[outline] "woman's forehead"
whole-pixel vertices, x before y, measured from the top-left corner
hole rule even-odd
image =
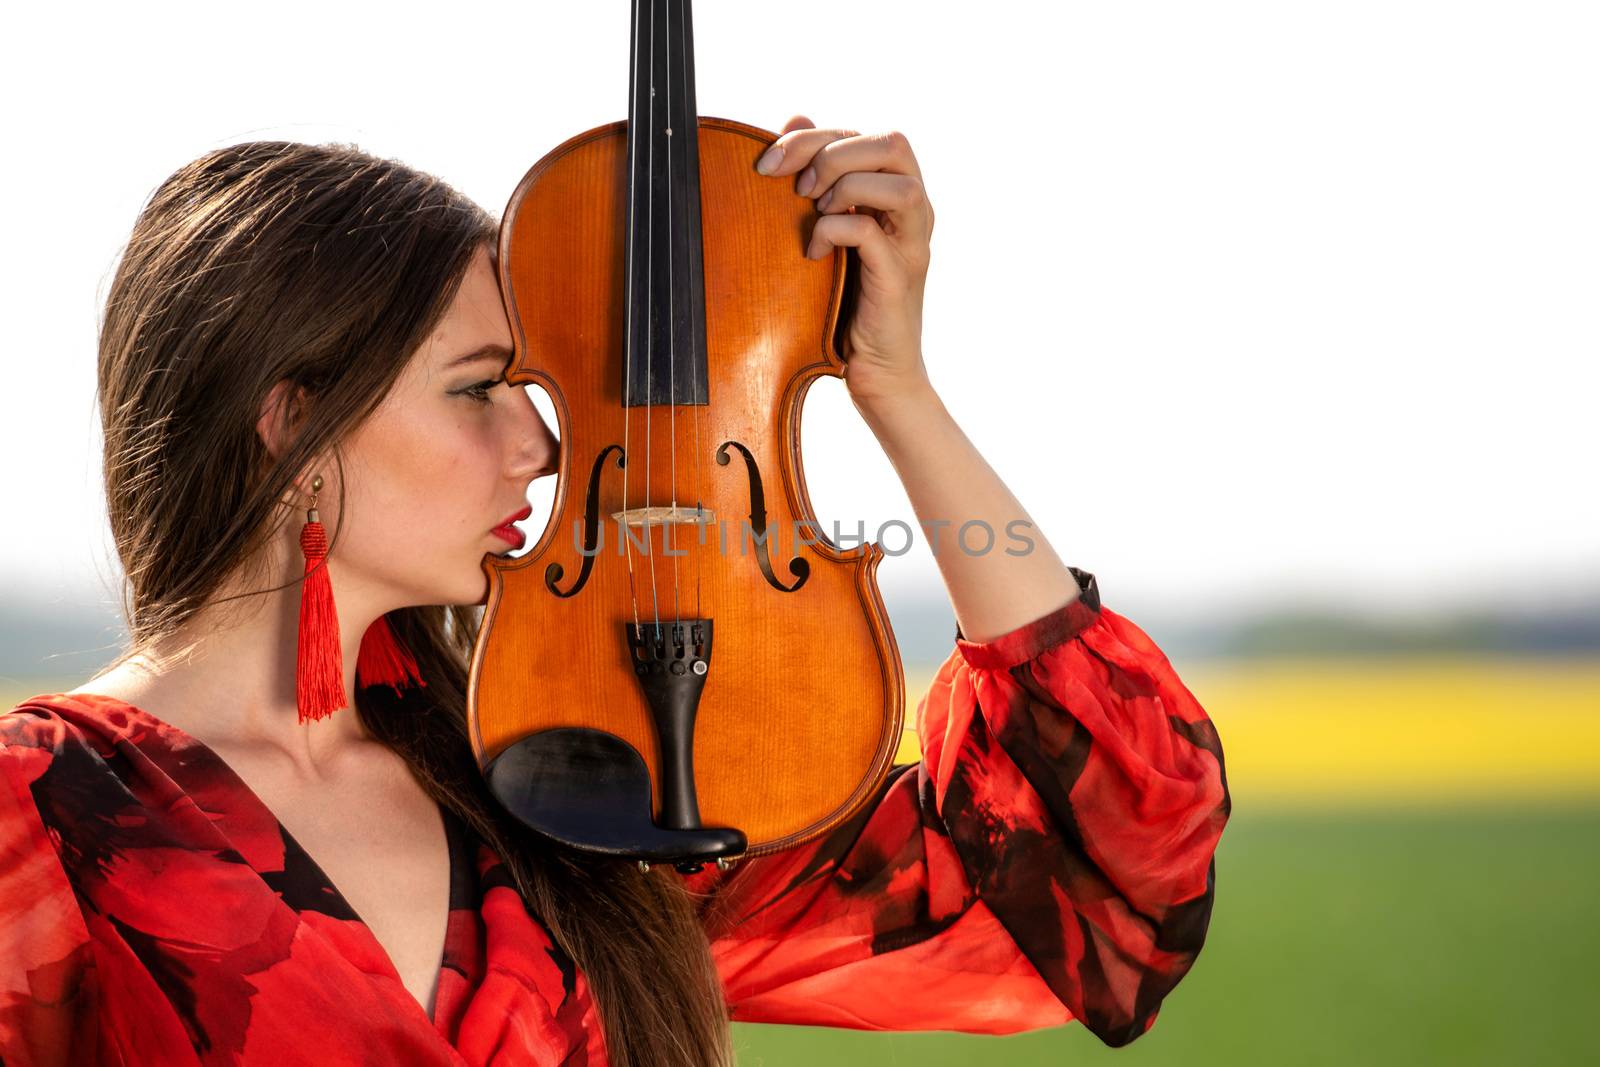
[[[496,276],[489,267],[484,253],[480,252],[469,269],[449,308],[441,319],[430,340],[435,342],[436,357],[447,365],[454,364],[487,348],[500,347],[502,361],[510,355],[511,334],[506,311]]]

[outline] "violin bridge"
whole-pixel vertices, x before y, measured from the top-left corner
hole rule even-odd
[[[614,520],[632,527],[645,527],[675,525],[710,525],[714,523],[713,513],[708,509],[701,507],[653,506],[630,509],[611,513]]]

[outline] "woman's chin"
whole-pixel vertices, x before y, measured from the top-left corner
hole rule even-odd
[[[430,595],[434,598],[428,602],[443,605],[473,606],[486,604],[490,582],[487,574],[480,570],[470,576],[464,576],[452,585],[435,588]]]

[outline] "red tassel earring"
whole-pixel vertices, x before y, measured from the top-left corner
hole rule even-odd
[[[302,588],[297,640],[296,696],[300,723],[321,719],[346,706],[340,634],[327,565],[327,539],[316,505],[323,480],[319,474],[313,478],[311,507],[300,535],[300,544],[305,557],[305,577]]]
[[[365,633],[359,651],[357,667],[357,687],[388,685],[399,695],[401,689],[413,685],[425,688],[426,683],[421,677],[416,661],[405,645],[398,640],[385,616],[379,616]]]

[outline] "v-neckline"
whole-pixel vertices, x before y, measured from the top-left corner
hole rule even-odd
[[[93,702],[112,703],[132,713],[133,717],[170,734],[211,760],[231,782],[230,794],[240,796],[274,824],[283,839],[294,847],[319,881],[320,885],[363,930],[408,1001],[415,1005],[435,1030],[439,995],[450,954],[451,913],[455,886],[462,872],[458,868],[458,830],[450,810],[436,804],[445,831],[448,869],[445,936],[439,966],[435,972],[432,994],[433,1008],[424,1005],[406,986],[389,952],[320,864],[233,767],[210,746],[182,729],[121,698],[92,693],[57,693],[31,698],[23,703],[34,701],[50,702],[61,699],[72,701],[79,706],[93,708]]]

